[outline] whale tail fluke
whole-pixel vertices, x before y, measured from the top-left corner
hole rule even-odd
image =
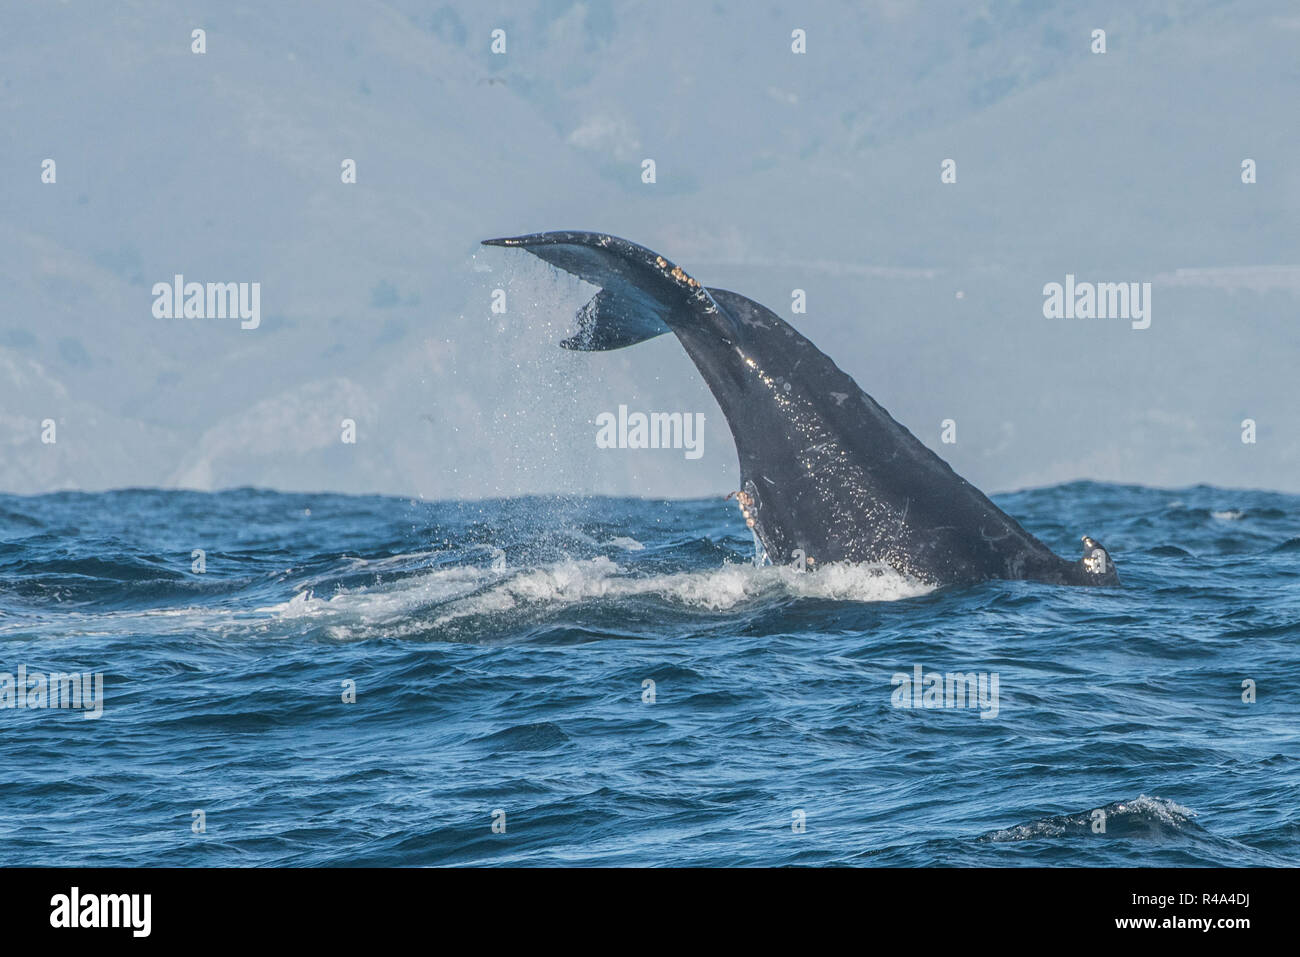
[[[579,311],[576,316],[577,330],[572,336],[561,341],[562,348],[578,351],[603,351],[621,348],[639,343],[671,331],[658,315],[606,288],[602,290]]]
[[[672,331],[704,378],[732,433],[739,461],[745,520],[772,561],[797,562],[801,570],[840,561],[882,563],[926,581],[945,584],[1004,578],[1074,584],[1117,584],[1118,578],[1104,549],[1087,539],[1084,559],[1068,563],[1018,524],[899,423],[826,355],[771,310],[739,294],[704,286],[665,257],[627,240],[595,232],[551,232],[484,241],[487,246],[517,247],[601,289],[577,314],[577,333],[560,343],[566,348],[592,352],[625,347]]]
[[[708,291],[674,264],[645,247],[606,234],[580,231],[558,231],[484,240],[482,245],[521,248],[546,262],[602,289],[576,314],[577,332],[560,343],[563,348],[580,351],[603,351],[626,347],[658,336],[690,322],[695,310],[718,311]]]

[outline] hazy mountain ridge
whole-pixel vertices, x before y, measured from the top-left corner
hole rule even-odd
[[[1294,420],[1297,286],[1280,267],[1300,265],[1294,102],[1300,22],[1286,3],[1175,3],[1146,18],[1123,4],[1083,14],[1067,3],[958,14],[894,3],[776,7],[553,3],[426,10],[418,3],[302,4],[133,4],[117,14],[91,4],[16,8],[0,41],[0,116],[15,147],[0,158],[0,277],[6,308],[0,327],[0,488],[20,492],[133,485],[260,485],[451,496],[564,490],[693,495],[734,487],[735,463],[720,415],[687,359],[670,340],[611,355],[575,356],[553,348],[564,324],[591,291],[542,267],[474,246],[484,236],[566,227],[606,229],[660,249],[709,284],[737,289],[788,316],[791,288],[807,289],[810,311],[794,321],[914,432],[978,485],[1002,488],[1079,478],[1300,488]],[[597,451],[591,421],[616,405],[707,413],[705,457]],[[1142,332],[1113,320],[1044,320],[1041,286],[1068,273],[1100,281],[1154,281],[1154,323]],[[155,320],[150,287],[179,273],[194,281],[260,281],[262,327],[245,332],[230,320]],[[1259,183],[1241,185],[1237,166],[1246,155],[1259,161]],[[939,421],[957,418],[958,444],[939,446]],[[1259,420],[1259,445],[1239,442],[1242,418]],[[957,159],[958,184],[939,184],[939,161]],[[1092,27],[1107,29],[1108,53],[1088,53]],[[489,53],[491,29],[507,30],[507,55]],[[808,54],[790,53],[792,28],[808,30]],[[507,288],[509,313],[490,312],[490,291]],[[188,51],[193,27],[207,29],[207,54]],[[358,422],[356,446],[338,442],[343,418]],[[641,158],[656,159],[659,182],[640,183]],[[44,157],[57,159],[58,184],[39,182]],[[339,183],[342,159],[357,160],[358,183]],[[59,443],[42,445],[39,423],[56,419]]]

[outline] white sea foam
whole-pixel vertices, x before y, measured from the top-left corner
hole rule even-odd
[[[569,561],[525,570],[483,591],[449,603],[435,624],[443,624],[461,618],[504,611],[522,605],[570,605],[592,600],[637,597],[657,598],[689,609],[724,611],[758,598],[804,597],[854,601],[886,601],[917,596],[931,591],[934,587],[907,577],[885,566],[829,565],[815,573],[802,574],[791,568],[732,564],[709,570],[641,576],[623,574],[619,566],[605,557],[586,561]]]
[[[803,598],[863,602],[890,601],[927,594],[934,587],[881,565],[829,564],[812,573],[800,573],[789,567],[728,564],[706,570],[645,574],[626,569],[605,556],[586,560],[566,560],[527,567],[464,565],[434,568],[369,585],[350,588],[331,586],[328,573],[302,580],[296,594],[286,601],[251,609],[191,606],[89,614],[70,611],[63,620],[63,630],[70,635],[112,635],[127,627],[141,633],[171,634],[183,630],[207,635],[301,633],[304,628],[317,628],[338,640],[405,636],[509,613],[541,615],[595,601],[641,600],[701,613],[724,612],[752,602]],[[350,567],[388,565],[388,559],[371,562],[354,559]],[[25,627],[22,622],[0,623],[0,634]],[[427,557],[423,554],[402,556],[408,561]],[[624,549],[636,551],[630,538]]]
[[[585,560],[568,560],[521,569],[496,569],[466,566],[434,570],[393,583],[354,589],[342,589],[324,598],[305,591],[286,602],[260,610],[280,620],[313,620],[339,638],[349,638],[379,626],[387,634],[399,635],[429,628],[442,626],[466,619],[498,615],[518,608],[542,611],[609,599],[648,598],[700,611],[726,611],[753,600],[800,597],[863,602],[888,601],[925,594],[934,588],[881,565],[829,565],[813,573],[800,573],[791,568],[731,564],[708,570],[647,575],[630,574],[606,557]]]

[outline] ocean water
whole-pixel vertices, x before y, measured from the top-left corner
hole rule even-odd
[[[1295,865],[1300,862],[1300,496],[1201,487],[1173,490],[1077,483],[996,497],[999,504],[1059,552],[1074,557],[1083,532],[1102,540],[1118,563],[1122,588],[1075,589],[1009,581],[939,591],[880,568],[830,568],[811,574],[752,566],[753,545],[733,502],[530,498],[464,504],[240,489],[213,494],[145,490],[0,498],[0,672],[102,674],[102,714],[26,707],[0,710],[0,865]],[[986,675],[983,699],[940,701],[953,707],[903,707],[901,681],[916,673]]]

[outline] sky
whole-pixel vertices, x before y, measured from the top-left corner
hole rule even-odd
[[[519,252],[479,247],[479,239],[554,229],[606,231],[657,250],[706,284],[745,293],[788,319],[959,473],[989,493],[1083,479],[1175,487],[1201,483],[1300,491],[1300,241],[1299,10],[1293,2],[1013,3],[448,3],[285,0],[275,3],[5,3],[0,46],[0,491],[30,494],[66,489],[260,487],[451,498],[558,493],[695,497],[728,492],[739,483],[734,447],[715,401],[672,336],[611,353],[577,354],[557,348],[594,289]],[[704,414],[703,451],[597,448],[597,417],[619,409]],[[1150,320],[1045,317],[1045,285],[1150,282]],[[159,317],[156,287],[185,282],[259,284],[257,328],[235,318]],[[807,312],[792,313],[793,290],[804,290]]]

